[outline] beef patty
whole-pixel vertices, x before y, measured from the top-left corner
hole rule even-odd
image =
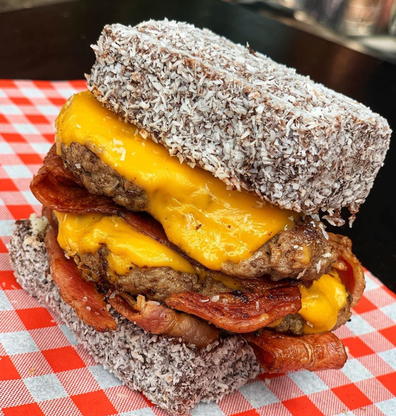
[[[93,281],[105,287],[109,283],[117,289],[135,295],[141,294],[146,296],[148,299],[162,302],[173,294],[188,291],[199,292],[206,296],[210,297],[222,292],[226,292],[237,289],[238,287],[231,288],[221,283],[220,279],[215,281],[211,272],[206,273],[204,269],[195,274],[179,272],[168,267],[149,267],[139,268],[131,265],[128,275],[117,275],[111,272],[108,266],[107,259],[109,252],[106,246],[102,246],[96,253],[88,253],[74,256],[74,259],[84,279]]]
[[[127,275],[116,275],[109,270],[107,262],[108,250],[105,246],[95,253],[91,254],[75,255],[74,259],[84,279],[93,281],[105,290],[109,287],[134,295],[144,295],[147,299],[162,302],[173,294],[188,291],[197,292],[205,296],[213,297],[221,293],[230,292],[237,288],[243,291],[250,291],[254,290],[251,282],[246,280],[235,280],[242,285],[246,282],[246,287],[238,286],[233,288],[223,283],[221,274],[202,270],[194,274],[178,272],[167,267],[143,268],[131,267]],[[302,335],[305,321],[303,317],[298,314],[293,314],[285,317],[271,328],[278,332],[291,333],[297,335]],[[347,305],[339,312],[337,321],[333,330],[344,324],[351,316],[350,308],[351,296],[349,296]],[[297,281],[287,280],[284,285],[296,285]]]
[[[253,278],[268,275],[274,280],[285,278],[296,278],[308,281],[314,280],[329,271],[332,263],[336,260],[336,254],[329,244],[322,224],[307,217],[291,229],[285,230],[279,233],[258,249],[250,258],[239,263],[227,262],[222,267],[221,272],[231,276],[236,276],[242,278]],[[148,201],[146,193],[133,183],[127,180],[106,164],[93,152],[83,145],[72,143],[70,147],[62,144],[62,157],[66,167],[79,179],[91,194],[105,195],[113,199],[117,203],[132,211],[145,211],[148,205]]]

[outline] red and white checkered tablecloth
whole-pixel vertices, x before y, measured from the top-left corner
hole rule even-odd
[[[31,177],[39,168],[54,139],[53,123],[62,105],[70,95],[85,88],[85,81],[52,82],[0,80],[0,416],[60,416],[67,415],[100,416],[111,415],[136,416],[165,415],[162,411],[152,404],[142,395],[126,388],[113,376],[91,358],[59,318],[26,293],[17,283],[11,269],[6,247],[12,232],[12,225],[15,220],[29,217],[32,212],[40,213],[40,205],[28,190]],[[335,332],[349,349],[349,360],[343,369],[312,373],[305,371],[283,375],[262,376],[217,403],[200,405],[190,413],[195,416],[210,416],[231,415],[248,416],[259,415],[274,416],[387,415],[396,416],[396,295],[366,270],[367,289],[350,322]]]

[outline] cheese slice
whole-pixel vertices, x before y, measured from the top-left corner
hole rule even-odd
[[[162,224],[169,239],[191,257],[212,270],[220,270],[223,264],[229,261],[236,263],[248,258],[272,237],[286,228],[293,226],[296,215],[291,211],[283,210],[261,200],[256,196],[245,191],[240,192],[227,189],[225,184],[210,173],[198,167],[192,168],[185,163],[180,163],[177,157],[171,157],[163,146],[155,143],[136,127],[119,119],[115,114],[105,108],[87,91],[73,96],[65,105],[56,121],[58,153],[62,143],[70,146],[73,142],[85,145],[91,150],[107,165],[145,191],[149,201],[147,211]]]
[[[90,253],[95,254],[102,246],[106,246],[109,252],[107,259],[111,274],[127,275],[132,267],[169,267],[180,272],[195,273],[194,269],[189,262],[176,252],[153,239],[136,231],[121,218],[116,216],[107,216],[100,214],[79,214],[61,213],[54,211],[58,221],[58,241],[63,250],[71,257]]]
[[[76,255],[95,254],[102,246],[106,246],[108,253],[107,259],[109,276],[121,276],[129,274],[131,267],[168,267],[180,272],[202,274],[201,278],[205,278],[205,271],[201,269],[196,269],[181,255],[151,238],[137,232],[121,218],[116,216],[107,216],[100,214],[75,214],[55,212],[58,222],[58,241],[63,250],[71,257]],[[331,330],[337,321],[339,311],[347,304],[347,292],[337,273],[334,269],[330,274],[323,275],[308,288],[303,285],[299,285],[302,298],[302,307],[299,313],[305,320],[304,330],[306,334]],[[221,282],[232,290],[242,289],[240,283],[231,277],[220,274],[212,273],[211,277]],[[280,323],[281,319],[269,326],[274,327]]]

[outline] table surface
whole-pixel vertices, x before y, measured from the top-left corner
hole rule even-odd
[[[396,130],[396,66],[357,52],[298,30],[240,7],[215,0],[141,0],[101,1],[83,0],[0,14],[0,78],[61,80],[80,79],[89,71],[95,57],[88,45],[95,43],[104,24],[117,22],[133,25],[143,20],[168,18],[186,21],[202,27],[206,27],[237,42],[244,44],[248,41],[252,48],[266,54],[278,62],[294,67],[302,74],[309,75],[312,79],[362,102],[388,119],[392,129]],[[389,287],[396,291],[396,279],[393,274],[396,269],[396,215],[393,202],[393,193],[396,176],[396,152],[394,144],[387,154],[385,166],[381,169],[366,203],[362,207],[352,228],[345,226],[336,230],[329,226],[329,230],[339,232],[352,238],[355,252],[363,264]]]

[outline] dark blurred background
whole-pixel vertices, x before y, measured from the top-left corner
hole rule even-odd
[[[236,4],[241,5],[265,16],[275,18],[285,24],[308,32],[339,44],[346,45],[352,49],[396,63],[396,0],[224,0]]]
[[[276,19],[287,25],[300,29],[340,44],[346,44],[351,48],[396,63],[396,0],[391,0],[224,0],[222,1],[244,7],[262,15]],[[25,9],[54,4],[65,3],[65,0],[0,0],[0,12],[4,12]],[[113,1],[116,7],[117,1]]]
[[[302,74],[309,75],[312,79],[362,102],[388,119],[392,129],[396,131],[396,79],[394,21],[394,0],[328,0],[324,1],[308,0],[229,1],[213,0],[118,0],[77,0],[73,1],[51,0],[0,0],[0,78],[61,80],[66,79],[82,79],[84,73],[89,71],[94,59],[90,44],[95,43],[104,24],[117,22],[134,25],[143,20],[168,18],[190,22],[201,27],[206,27],[239,43],[246,44],[279,62],[296,68]],[[355,252],[365,266],[390,287],[396,291],[396,220],[394,191],[396,179],[396,150],[393,144],[372,190],[352,228],[346,226],[336,230],[353,238]]]

